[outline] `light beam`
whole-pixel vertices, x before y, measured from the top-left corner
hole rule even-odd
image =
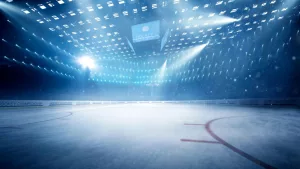
[[[203,49],[209,44],[207,42],[206,44],[202,44],[187,50],[183,51],[183,57],[182,57],[173,64],[177,65],[181,65],[184,64],[190,60],[195,57],[199,54],[200,54]]]

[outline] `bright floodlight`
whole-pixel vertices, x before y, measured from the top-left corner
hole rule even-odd
[[[96,67],[95,63],[93,59],[87,56],[82,56],[84,57],[80,57],[78,60],[78,63],[81,64],[82,67],[85,68],[94,69]]]
[[[221,17],[219,18],[212,22],[213,21],[208,21],[210,24],[219,25],[227,24],[235,22],[240,21],[240,19],[238,19],[227,17]]]
[[[183,52],[183,57],[182,57],[178,60],[176,61],[175,65],[180,65],[184,64],[190,60],[195,57],[199,54],[200,54],[203,49],[209,44],[207,43],[205,44],[199,45],[195,47],[188,49],[184,51]]]
[[[229,24],[231,23],[240,21],[240,19],[237,19],[225,16],[214,15],[213,17],[206,17],[201,19],[200,21],[202,22],[199,22],[199,20],[195,20],[188,23],[188,24],[192,24],[191,23],[199,26],[200,27],[204,27],[211,26],[209,27],[216,26],[217,26]]]
[[[168,60],[166,60],[160,69],[158,77],[159,77],[158,80],[162,80],[164,76],[166,71],[167,61]]]

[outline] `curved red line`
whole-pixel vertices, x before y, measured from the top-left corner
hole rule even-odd
[[[219,118],[208,121],[205,125],[206,130],[212,137],[225,146],[235,152],[247,159],[253,162],[258,165],[267,169],[276,169],[276,168],[258,159],[235,147],[222,139],[213,132],[210,127],[210,124],[214,122],[215,121],[228,118],[235,118],[233,117],[225,117],[223,118]]]
[[[221,144],[219,142],[215,141],[200,140],[187,139],[180,139],[180,141],[185,142],[193,142],[206,143],[219,144]]]

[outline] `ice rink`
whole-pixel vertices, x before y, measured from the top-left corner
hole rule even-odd
[[[300,168],[300,114],[298,109],[291,107],[257,107],[235,106],[223,106],[213,105],[145,103],[141,104],[130,104],[100,105],[20,108],[0,108],[0,169],[7,169],[147,169],[247,169],[272,168],[293,169]]]

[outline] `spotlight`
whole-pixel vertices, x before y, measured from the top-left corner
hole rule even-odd
[[[225,16],[215,15],[209,15],[209,17],[203,18],[201,19],[201,23],[203,24],[199,24],[199,20],[195,20],[188,23],[185,23],[188,25],[192,23],[192,24],[199,25],[200,27],[204,27],[211,26],[209,27],[215,26],[213,27],[217,26],[229,24],[235,22],[237,22],[241,20],[241,18],[238,18],[238,19]]]
[[[183,56],[174,62],[171,67],[173,67],[177,69],[181,66],[188,62],[189,60],[193,59],[193,58],[198,56],[209,43],[208,41],[206,44],[202,44],[192,48],[188,49],[182,52]],[[166,65],[166,62],[165,63]]]
[[[88,56],[85,56],[78,58],[78,60],[77,60],[80,65],[84,68],[94,69],[96,66],[94,60]]]
[[[184,55],[181,59],[177,61],[177,64],[183,64],[187,62],[191,59],[197,56],[208,44],[208,43],[200,45],[199,45],[190,49],[189,49],[185,51],[184,50]]]
[[[228,17],[224,17],[222,18],[218,18],[217,20],[210,22],[214,25],[222,25],[231,23],[236,22],[241,20],[241,18],[237,19]]]
[[[160,69],[158,77],[160,78],[157,80],[162,80],[165,74],[167,65],[167,60],[166,60]]]

